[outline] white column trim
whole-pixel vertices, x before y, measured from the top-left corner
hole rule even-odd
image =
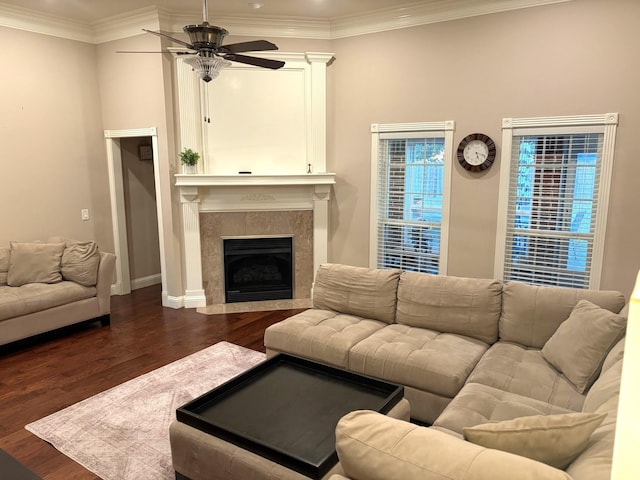
[[[328,207],[331,194],[331,185],[316,185],[314,189],[313,200],[314,207],[313,212],[313,258],[314,268],[313,272],[317,272],[320,265],[328,261],[328,239],[329,209]]]
[[[182,206],[183,232],[185,255],[185,259],[186,281],[184,299],[184,307],[191,308],[206,306],[206,298],[202,283],[201,243],[200,239],[199,206],[200,200],[197,187],[180,187],[180,198]]]
[[[178,144],[178,151],[182,151],[185,148],[190,148],[201,154],[201,160],[196,167],[197,173],[202,173],[206,157],[206,149],[203,143],[203,118],[201,97],[202,93],[201,88],[200,82],[197,76],[193,71],[192,67],[184,62],[184,58],[174,53],[176,63],[176,67],[178,94],[178,110],[180,122],[180,136]],[[178,166],[182,169],[181,165]]]
[[[310,52],[306,52],[305,56],[307,61],[311,66],[311,113],[309,161],[312,171],[319,172],[326,172],[326,80],[326,75],[327,65],[335,55],[332,53]]]

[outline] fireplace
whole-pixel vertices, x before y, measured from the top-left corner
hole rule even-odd
[[[291,235],[283,237],[257,237],[223,238],[224,280],[225,299],[226,303],[286,299],[293,299],[293,244]]]
[[[181,197],[183,221],[183,234],[185,253],[185,285],[184,306],[190,308],[211,305],[222,305],[226,303],[224,266],[223,239],[247,237],[280,237],[291,236],[293,240],[293,300],[309,299],[314,273],[322,263],[327,262],[328,250],[329,204],[331,189],[335,181],[335,173],[312,173],[301,175],[235,175],[225,176],[204,174],[196,175],[176,175]]]

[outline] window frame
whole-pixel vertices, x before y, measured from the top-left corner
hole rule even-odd
[[[371,124],[371,166],[370,189],[370,221],[369,266],[373,268],[378,268],[378,250],[379,246],[378,229],[378,216],[379,148],[385,134],[392,134],[397,138],[414,139],[419,138],[419,132],[428,133],[431,138],[434,133],[441,132],[444,138],[444,166],[442,192],[442,216],[440,226],[440,250],[438,260],[438,274],[447,274],[449,234],[449,220],[453,163],[455,152],[453,140],[456,123],[452,120],[436,122],[428,122],[377,124]],[[404,138],[402,134],[408,135]]]
[[[512,150],[514,137],[530,134],[546,135],[579,134],[587,130],[597,129],[603,134],[602,155],[600,166],[600,179],[598,184],[597,207],[594,229],[593,252],[591,258],[591,268],[587,270],[588,276],[587,289],[600,289],[606,229],[615,146],[615,138],[618,122],[618,113],[605,113],[607,114],[521,118],[504,118],[502,122],[502,141],[500,175],[494,271],[494,277],[504,281],[507,249],[508,220],[511,171],[513,167]]]

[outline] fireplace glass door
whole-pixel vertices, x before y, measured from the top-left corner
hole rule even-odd
[[[268,237],[258,238],[249,237],[245,238],[223,238],[224,262],[225,294],[225,303],[286,299],[293,299],[293,252],[292,237]]]

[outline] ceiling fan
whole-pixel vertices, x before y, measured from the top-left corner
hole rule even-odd
[[[189,37],[189,43],[160,32],[144,29],[143,30],[148,33],[166,38],[188,49],[188,51],[181,54],[190,55],[184,61],[192,66],[203,81],[209,82],[219,74],[221,68],[230,65],[230,61],[271,69],[278,69],[284,66],[285,62],[276,60],[244,55],[241,53],[274,50],[278,49],[277,45],[265,40],[256,40],[232,44],[222,45],[223,38],[229,33],[226,29],[208,23],[208,15],[207,0],[203,0],[203,24],[187,25],[182,29]]]

